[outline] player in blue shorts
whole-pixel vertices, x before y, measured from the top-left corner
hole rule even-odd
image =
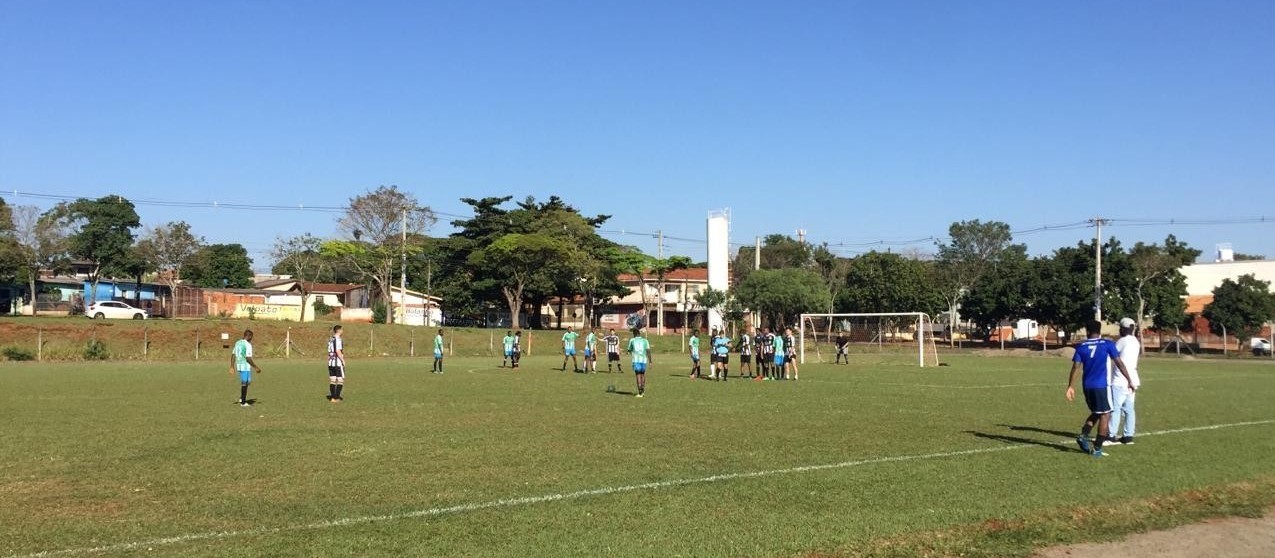
[[[252,372],[255,368],[257,373],[262,373],[261,369],[253,359],[253,351],[251,342],[253,338],[253,331],[245,330],[243,334],[243,338],[235,343],[230,358],[230,370],[232,375],[238,374],[241,385],[241,395],[238,402],[241,406],[246,407],[252,404],[247,397],[248,388],[252,381]]]
[[[562,336],[564,361],[560,370],[566,372],[567,359],[571,360],[574,372],[580,372],[579,365],[576,356],[576,351],[575,342],[578,336],[571,326],[568,326],[566,333]]]
[[[1102,452],[1103,443],[1109,437],[1109,420],[1112,409],[1109,382],[1108,360],[1113,362],[1131,386],[1133,385],[1125,365],[1121,359],[1115,343],[1110,340],[1101,338],[1101,323],[1095,319],[1086,323],[1087,339],[1076,346],[1065,395],[1068,402],[1073,401],[1075,393],[1073,385],[1077,374],[1083,369],[1082,387],[1085,400],[1090,413],[1083,425],[1077,443],[1083,451],[1097,457],[1106,455]],[[1096,440],[1091,443],[1089,436],[1095,424],[1099,427]]]
[[[652,360],[649,341],[642,337],[641,330],[634,330],[634,336],[628,343],[627,349],[631,356],[637,387],[637,392],[636,397],[640,398],[644,396],[647,369]]]
[[[585,364],[585,372],[597,374],[597,344],[598,338],[593,328],[590,328],[585,340],[584,348]]]
[[[512,331],[507,331],[506,336],[504,336],[502,340],[503,350],[503,356],[501,366],[503,369],[508,361],[512,365],[514,361],[513,357],[514,351],[515,338]]]
[[[443,366],[444,330],[440,328],[437,333],[434,339],[434,352],[433,350],[434,361],[432,371],[437,374],[443,374]]]
[[[726,382],[729,370],[730,339],[724,329],[713,337],[712,346],[714,362],[713,378]]]
[[[688,344],[689,355],[692,363],[691,369],[689,377],[698,379],[701,375],[700,352],[700,340],[698,334],[698,329],[692,331]]]
[[[785,338],[777,331],[769,336],[772,342],[773,352],[773,361],[774,367],[772,373],[775,380],[783,380],[786,376],[786,368],[787,358],[785,350]]]

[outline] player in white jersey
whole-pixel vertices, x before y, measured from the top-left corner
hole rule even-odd
[[[741,378],[743,376],[745,367],[748,369],[748,378],[754,378],[755,374],[752,363],[754,334],[751,326],[739,337],[740,369]]]
[[[329,384],[330,392],[327,399],[335,404],[343,400],[343,395],[345,364],[342,335],[342,326],[336,324],[332,329],[332,333],[327,345]]]
[[[608,373],[612,372],[611,368],[614,363],[619,372],[623,373],[620,355],[620,351],[619,347],[620,339],[615,333],[615,329],[609,329],[607,334],[603,339],[607,351],[608,369]]]
[[[1115,344],[1129,375],[1129,380],[1113,369],[1110,379],[1110,390],[1112,401],[1112,414],[1110,419],[1108,444],[1125,445],[1134,443],[1136,417],[1135,408],[1136,391],[1140,388],[1140,379],[1138,370],[1141,345],[1136,335],[1136,323],[1131,318],[1123,318],[1120,323],[1120,338]],[[1118,439],[1116,436],[1118,429],[1121,433]]]

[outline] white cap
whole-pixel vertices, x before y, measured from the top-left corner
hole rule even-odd
[[[1119,323],[1121,327],[1133,327],[1136,323],[1130,318],[1126,317],[1121,319]]]

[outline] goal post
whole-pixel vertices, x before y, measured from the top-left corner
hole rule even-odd
[[[882,313],[806,313],[800,315],[798,345],[799,363],[806,363],[807,341],[812,341],[814,352],[822,363],[824,354],[819,348],[821,344],[831,343],[838,334],[846,336],[847,346],[856,348],[856,352],[894,353],[922,368],[938,365],[937,346],[935,340],[935,324],[928,314],[921,312],[886,312]],[[913,355],[909,358],[903,357],[909,351]]]

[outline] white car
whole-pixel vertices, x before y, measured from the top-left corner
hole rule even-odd
[[[85,311],[85,315],[93,319],[109,318],[112,319],[134,319],[138,320],[150,318],[146,310],[136,308],[124,303],[115,301],[104,301],[95,303],[87,307]]]
[[[1255,337],[1250,339],[1250,346],[1254,356],[1270,356],[1272,353],[1272,346],[1269,340]]]

